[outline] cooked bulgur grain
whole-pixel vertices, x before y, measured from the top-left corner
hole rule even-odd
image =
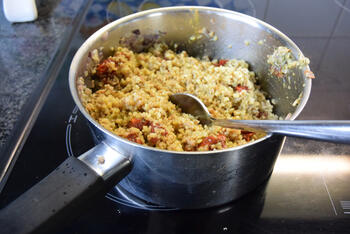
[[[213,126],[202,126],[197,119],[188,114],[182,113],[180,108],[169,101],[169,95],[184,92],[193,94],[201,99],[215,118],[240,119],[274,119],[278,118],[272,112],[273,106],[265,97],[256,82],[255,74],[248,70],[248,64],[241,60],[215,60],[211,61],[207,58],[198,59],[190,56],[184,51],[178,54],[171,50],[164,44],[157,43],[147,52],[135,53],[126,48],[117,47],[113,56],[103,60],[93,69],[89,79],[79,78],[79,93],[83,104],[92,117],[100,123],[103,127],[117,135],[137,143],[168,150],[179,151],[202,151],[215,150],[237,146],[257,139],[262,136],[255,133]]]

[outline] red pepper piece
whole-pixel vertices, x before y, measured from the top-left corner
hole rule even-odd
[[[243,139],[247,140],[245,141],[250,141],[252,137],[255,133],[254,132],[246,131],[241,131],[241,132]]]
[[[229,61],[225,59],[220,59],[217,64],[213,64],[216,66],[223,66]]]
[[[157,137],[153,137],[149,139],[149,141],[151,144],[151,145],[155,146],[159,140],[159,138]]]
[[[108,63],[114,63],[114,61],[110,58],[108,58],[106,59],[99,64],[96,69],[97,73],[98,76],[103,77],[107,76],[109,71],[108,67]]]
[[[142,130],[143,128],[143,126],[150,126],[151,124],[151,122],[142,118],[143,119],[133,118],[129,121],[128,126],[129,128],[134,127],[140,129],[138,130]]]
[[[237,85],[235,88],[236,91],[241,92],[244,90],[248,90],[248,87],[247,86]]]
[[[218,64],[220,65],[218,66],[223,66],[229,61],[225,59],[220,59]]]
[[[207,136],[209,137],[205,137],[199,145],[199,147],[206,146],[204,145],[209,145],[209,146],[213,144],[216,144],[218,142],[216,137],[212,136]]]
[[[98,76],[103,76],[108,72],[108,68],[106,64],[104,63],[102,63],[98,65],[96,69],[97,71]]]
[[[213,136],[211,136],[205,137],[199,145],[199,147],[205,146],[207,145],[209,146],[213,144],[217,144],[219,141],[225,149],[226,145],[226,136],[222,134],[219,134],[217,137]]]
[[[129,134],[128,134],[126,138],[129,140],[139,144],[142,144],[142,142],[140,138],[137,137],[139,136],[135,133],[131,133]]]
[[[164,136],[168,135],[168,133],[165,129],[164,127],[163,127],[158,123],[155,124],[151,123],[151,132],[154,133],[156,129],[156,128],[163,129],[164,129],[164,132],[161,133],[162,136]]]

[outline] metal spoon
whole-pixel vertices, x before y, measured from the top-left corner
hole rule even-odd
[[[227,128],[232,128],[250,131],[260,131],[288,136],[297,137],[341,143],[350,144],[350,121],[324,120],[319,121],[317,120],[298,120],[294,121],[284,120],[236,120],[216,119],[212,117],[204,104],[200,99],[193,95],[185,93],[178,93],[170,96],[171,102],[179,106],[183,112],[190,114],[198,118],[201,124],[206,125],[210,125],[212,124]]]

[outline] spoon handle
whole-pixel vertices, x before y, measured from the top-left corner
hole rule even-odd
[[[223,127],[240,129],[250,131],[263,131],[269,133],[278,134],[288,136],[312,139],[316,140],[320,140],[338,143],[350,144],[350,121],[336,120],[325,120],[321,121],[307,120],[298,120],[294,121],[282,120],[229,120],[217,119],[213,120],[213,124],[218,125]]]

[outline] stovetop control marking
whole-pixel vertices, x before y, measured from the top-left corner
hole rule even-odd
[[[322,179],[327,192],[328,196],[330,200],[330,202],[334,211],[335,215],[338,215],[333,201],[332,197],[330,193],[327,185],[325,181],[324,175],[322,173]]]
[[[71,115],[70,115],[66,129],[66,145],[68,156],[74,156],[71,144],[71,132],[72,124],[76,123],[78,117],[77,112],[78,114],[78,108],[76,105],[73,110]]]
[[[350,205],[350,201],[340,201],[340,204],[343,210],[344,210],[343,213],[349,215],[350,215]],[[349,210],[349,211],[345,211],[348,210]]]

